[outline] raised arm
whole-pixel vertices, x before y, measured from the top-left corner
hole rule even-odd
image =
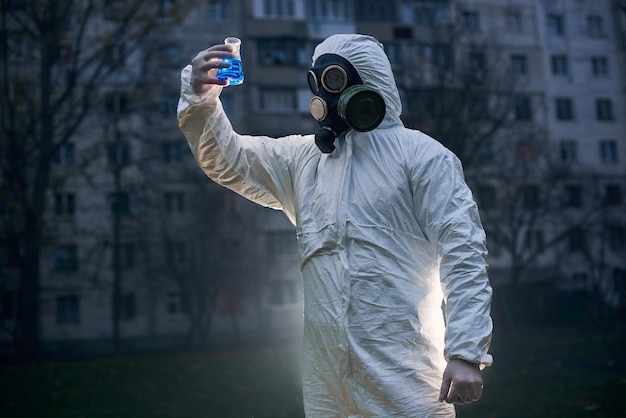
[[[178,116],[179,126],[186,138],[196,160],[203,171],[214,181],[261,205],[284,211],[295,224],[294,198],[292,176],[299,153],[303,152],[303,144],[307,148],[303,137],[296,135],[277,139],[264,136],[244,136],[236,133],[223,110],[219,97],[223,83],[215,78],[215,70],[224,65],[220,59],[229,55],[227,47],[218,45],[201,52],[194,58],[191,65],[184,68],[181,75],[181,94],[178,106]]]

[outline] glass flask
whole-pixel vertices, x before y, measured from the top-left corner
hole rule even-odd
[[[234,37],[227,37],[224,41],[225,44],[230,46],[233,54],[233,58],[224,58],[223,61],[228,63],[231,65],[226,68],[220,68],[216,74],[216,78],[221,81],[227,81],[229,86],[242,84],[244,80],[243,70],[242,69],[240,49],[241,43],[241,39]]]

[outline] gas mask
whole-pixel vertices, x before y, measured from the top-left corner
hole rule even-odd
[[[315,134],[315,143],[323,153],[331,153],[335,148],[334,142],[336,138],[350,129],[360,132],[366,132],[375,129],[383,120],[386,109],[384,100],[379,93],[364,85],[362,80],[355,68],[343,57],[333,54],[324,54],[317,59],[313,68],[309,70],[307,78],[309,86],[314,95],[310,103],[310,111],[312,115],[319,123],[321,129]]]

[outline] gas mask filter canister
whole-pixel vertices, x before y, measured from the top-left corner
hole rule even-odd
[[[315,134],[315,142],[322,152],[329,153],[335,149],[334,142],[336,138],[346,131],[350,129],[360,132],[370,131],[378,127],[384,118],[386,109],[384,100],[379,93],[364,85],[356,69],[343,57],[333,54],[324,54],[317,59],[313,68],[309,70],[307,78],[310,89],[315,94],[310,103],[310,113],[319,123],[321,129]]]

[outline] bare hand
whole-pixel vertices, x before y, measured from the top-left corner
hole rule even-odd
[[[442,384],[439,399],[440,402],[446,401],[448,403],[470,403],[476,401],[481,398],[483,383],[482,376],[478,365],[469,362],[458,358],[451,358],[444,372]]]
[[[206,92],[211,84],[222,85],[227,85],[229,81],[223,80],[218,80],[215,76],[219,68],[228,68],[230,64],[221,60],[224,58],[232,58],[233,55],[229,46],[220,43],[198,53],[192,61],[191,82],[193,90],[197,93],[201,93]]]

